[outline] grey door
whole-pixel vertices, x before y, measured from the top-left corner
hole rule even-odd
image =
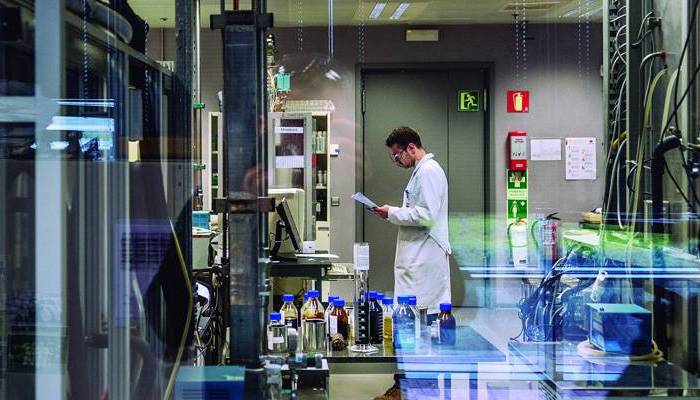
[[[457,304],[480,303],[473,300],[465,301],[464,294],[465,279],[457,268],[483,264],[485,186],[484,175],[485,149],[484,136],[486,119],[483,107],[483,97],[479,99],[479,112],[458,112],[460,90],[477,90],[482,97],[487,84],[486,70],[432,70],[393,70],[371,70],[363,72],[364,97],[363,128],[363,189],[365,193],[377,202],[400,206],[403,192],[412,171],[399,168],[392,162],[384,142],[388,133],[397,126],[406,125],[419,130],[425,148],[433,153],[447,175],[450,187],[449,191],[451,244],[454,248],[452,275],[453,302]],[[364,212],[359,220],[364,241],[370,242],[371,258],[370,285],[378,290],[391,291],[393,287],[393,268],[397,227]]]

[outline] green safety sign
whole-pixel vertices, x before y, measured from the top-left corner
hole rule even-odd
[[[528,213],[528,200],[508,200],[508,219],[513,219],[518,220],[523,219],[527,219]]]
[[[481,92],[478,90],[463,90],[459,91],[458,100],[458,111],[463,112],[480,112],[480,106]]]
[[[527,189],[528,185],[527,178],[527,171],[513,171],[507,170],[507,187],[510,191],[510,189]]]
[[[511,222],[522,220],[527,220],[528,216],[528,178],[527,171],[513,171],[507,170],[506,180],[507,184],[506,196],[507,202],[507,219]]]

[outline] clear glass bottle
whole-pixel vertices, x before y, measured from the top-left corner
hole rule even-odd
[[[382,307],[377,298],[377,292],[370,290],[369,295],[370,302],[369,307],[369,326],[370,344],[382,344],[383,340],[383,331],[382,327],[383,321],[383,316]]]
[[[287,327],[282,320],[282,316],[281,313],[270,313],[270,322],[268,328],[268,350],[274,353],[283,353],[287,351]]]
[[[414,326],[415,330],[415,334],[416,340],[419,340],[421,336],[421,326],[420,315],[418,311],[417,304],[417,296],[409,296],[408,304],[412,311],[414,315],[415,321]]]
[[[299,325],[299,314],[297,309],[294,303],[294,295],[290,294],[285,294],[282,296],[283,304],[280,310],[280,314],[282,315],[282,319],[287,326],[291,328],[298,329]]]
[[[393,298],[382,298],[383,314],[383,343],[385,347],[393,347],[393,317],[394,311],[393,302]]]
[[[324,315],[324,319],[326,323],[326,333],[330,338],[330,332],[329,317],[334,307],[334,300],[338,298],[338,296],[333,296],[329,295],[328,298],[328,305],[325,310]]]
[[[409,296],[398,296],[398,307],[394,313],[393,320],[393,340],[395,349],[410,350],[415,349],[416,340],[415,329],[415,324],[416,316],[409,304]]]
[[[325,351],[326,337],[325,318],[325,309],[319,299],[319,294],[318,290],[312,290],[308,292],[309,298],[302,310],[301,314],[302,348],[303,351]]]

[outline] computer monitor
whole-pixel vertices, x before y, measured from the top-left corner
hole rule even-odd
[[[274,246],[270,253],[274,256],[277,256],[281,245],[284,240],[289,239],[293,247],[296,252],[301,252],[302,248],[302,240],[300,236],[288,204],[286,199],[284,198],[276,205],[276,211],[279,217],[279,220],[276,225],[275,232],[275,241]]]

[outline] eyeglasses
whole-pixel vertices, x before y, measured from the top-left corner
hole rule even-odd
[[[399,152],[394,154],[390,154],[390,156],[393,162],[398,163],[402,155],[406,150],[405,149],[400,151]]]

